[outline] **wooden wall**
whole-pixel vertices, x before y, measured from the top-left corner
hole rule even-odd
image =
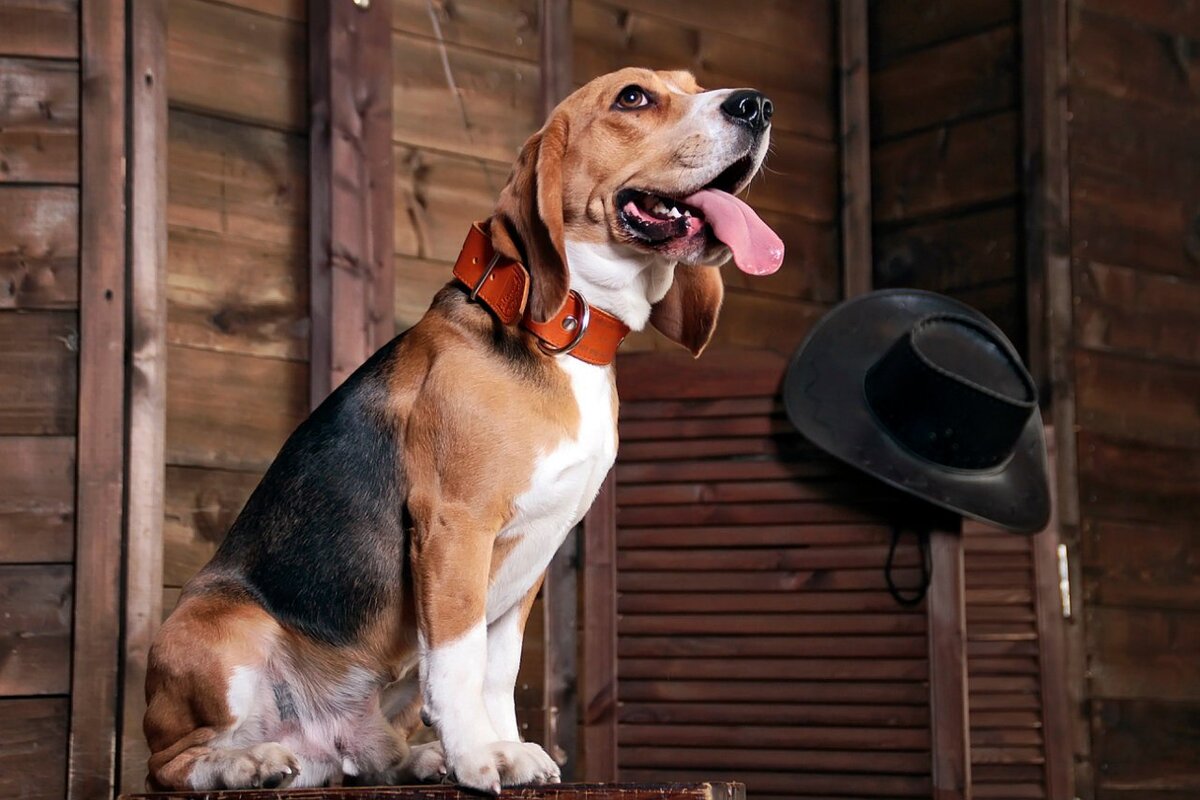
[[[79,314],[79,247],[80,35],[77,3],[68,0],[35,4],[0,0],[0,596],[0,794],[32,800],[56,800],[66,793],[75,538],[75,474]]]
[[[1200,243],[1200,93],[1200,9],[1193,3],[1160,4],[1128,0],[1080,0],[1068,4],[1070,260],[1074,314],[1072,357],[1077,425],[1078,496],[1093,777],[1097,799],[1121,800],[1195,797],[1200,791],[1200,547]]]
[[[747,199],[784,240],[788,252],[782,270],[767,279],[746,276],[731,265],[723,269],[727,292],[721,320],[714,338],[714,349],[765,347],[790,355],[816,318],[840,297],[837,220],[839,209],[835,66],[833,4],[827,0],[759,0],[747,3],[706,0],[684,4],[632,2],[628,0],[574,0],[574,79],[581,85],[593,76],[626,66],[691,70],[705,88],[755,87],[771,96],[776,109],[772,132],[772,150],[764,172],[750,188]],[[672,349],[676,346],[651,331],[631,336],[622,350]]]
[[[208,560],[282,442],[308,412],[308,130],[305,0],[170,0],[168,4],[168,269],[166,473],[164,539],[164,613],[172,610],[180,587]]]
[[[1022,260],[1020,183],[1019,24],[1016,0],[952,1],[879,0],[870,5],[869,30],[871,54],[870,87],[875,288],[914,287],[946,293],[976,307],[997,322],[1019,348],[1024,348],[1024,282]]]

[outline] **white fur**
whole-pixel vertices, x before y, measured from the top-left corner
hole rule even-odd
[[[487,657],[483,696],[485,706],[490,720],[500,739],[507,741],[521,741],[516,715],[514,692],[520,664],[523,632],[521,621],[521,607],[519,603],[488,626],[487,635]]]
[[[571,288],[580,293],[588,303],[619,318],[634,331],[642,330],[648,322],[652,305],[662,299],[670,287],[674,276],[675,262],[665,260],[658,255],[643,253],[628,245],[609,243],[596,244],[567,240],[565,245],[571,276]]]
[[[483,703],[483,690],[487,652],[487,627],[481,619],[477,624],[456,640],[434,648],[428,646],[423,635],[419,638],[421,675],[425,713],[438,732],[445,750],[450,757],[479,748],[498,739]]]

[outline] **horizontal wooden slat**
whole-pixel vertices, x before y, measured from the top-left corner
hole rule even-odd
[[[702,363],[682,354],[669,357],[661,355],[633,355],[621,357],[617,375],[618,388],[623,401],[764,397],[775,397],[786,362],[782,355],[756,351],[748,353],[706,355]],[[677,380],[663,381],[662,374],[678,375]],[[622,460],[630,460],[622,451]]]
[[[66,793],[69,702],[66,697],[50,698],[0,699],[0,795],[26,800],[60,800]]]
[[[641,634],[654,635],[764,635],[827,634],[834,632],[849,634],[917,634],[925,631],[925,621],[922,615],[916,614],[779,614],[767,618],[761,615],[724,615],[714,616],[683,614],[633,615],[622,617],[619,621],[618,628],[620,636]]]
[[[696,549],[631,550],[618,552],[618,570],[665,570],[678,571],[711,570],[746,571],[792,569],[848,569],[876,567],[882,569],[888,554],[888,546],[866,546],[795,548],[769,548],[742,550]],[[893,564],[902,567],[916,566],[920,560],[915,547],[897,547]],[[1002,611],[1002,619],[1010,618],[1007,611]],[[981,619],[990,613],[980,610]]]
[[[393,0],[392,21],[393,29],[424,38],[442,39],[448,43],[465,46],[528,61],[537,61],[539,53],[538,3],[534,0],[456,0],[452,3],[441,3],[431,6],[424,0]],[[436,29],[430,14],[436,14]]]
[[[1041,731],[1036,728],[985,728],[972,725],[971,730],[971,742],[973,746],[1019,747],[1028,746],[1039,747],[1043,742]]]
[[[412,327],[427,311],[435,294],[450,281],[452,263],[402,256],[396,256],[395,261],[396,284],[395,301],[396,331],[403,331]]]
[[[1031,783],[1043,780],[1044,772],[1041,767],[1032,765],[974,765],[971,776],[978,782],[985,783],[1007,782],[1012,783]]]
[[[79,69],[77,62],[7,58],[0,58],[0,184],[25,182],[67,184],[79,184]]]
[[[834,523],[862,522],[868,524],[879,524],[898,508],[900,504],[881,500],[856,506],[848,503],[828,502],[768,503],[758,504],[734,503],[706,506],[697,505],[637,506],[618,509],[618,526],[732,525]]]
[[[166,586],[181,586],[211,558],[259,480],[258,472],[243,472],[206,468],[168,466],[166,472],[163,538],[163,579]]]
[[[971,746],[971,764],[1044,764],[1044,755],[1041,747],[979,747]]]
[[[0,309],[45,309],[78,307],[78,192],[75,188],[51,187],[1,186],[0,191]]]
[[[1002,710],[1009,711],[1023,710],[1030,711],[1040,710],[1040,696],[1031,690],[1027,692],[971,692],[969,700],[969,706],[973,712]]]
[[[916,4],[908,0],[877,0],[872,6],[870,34],[874,60],[884,62],[900,54],[944,41],[974,34],[1016,19],[1018,3],[1014,0],[974,0],[968,3],[957,0],[928,0]]]
[[[917,130],[953,122],[962,118],[1015,107],[1016,53],[1013,26],[1005,25],[899,57],[871,76],[870,83],[873,139],[890,139]]]
[[[265,470],[286,438],[307,415],[308,397],[307,365],[292,362],[171,346],[168,351],[166,455],[168,464],[187,466],[207,466],[250,471]]]
[[[1200,786],[1196,775],[1195,743],[1200,736],[1200,702],[1179,703],[1156,701],[1098,699],[1094,701],[1094,720],[1103,725],[1104,735],[1096,738],[1094,758],[1107,765],[1098,782],[1103,786],[1120,786],[1138,792],[1181,792],[1180,797],[1194,794]]]
[[[983,800],[1037,800],[1046,796],[1044,786],[1040,783],[1018,783],[1007,781],[1002,784],[996,785],[973,780],[973,797]]]
[[[1173,701],[1200,702],[1200,687],[1194,679],[1194,666],[1200,658],[1200,612],[1168,609],[1128,609],[1098,606],[1089,609],[1089,669],[1093,696],[1104,697]]]
[[[70,311],[49,311],[26,313],[0,310],[0,373],[6,377],[0,384],[0,435],[64,435],[74,433],[76,422],[76,400],[78,333],[77,313]]]
[[[1010,198],[1016,191],[1016,115],[1010,111],[964,122],[942,129],[917,134],[879,146],[872,154],[873,202],[877,222],[896,222]]]
[[[807,611],[842,612],[881,611],[905,611],[887,592],[821,592],[724,594],[671,592],[662,594],[640,593],[622,593],[618,599],[618,612],[626,614],[647,613],[791,613]]]
[[[767,770],[811,773],[842,772],[926,775],[930,768],[930,755],[924,752],[876,752],[867,757],[858,750],[820,750],[745,748],[736,747],[736,740],[722,747],[671,747],[671,739],[665,738],[661,743],[619,748],[618,761],[621,769],[642,768],[732,770]]]
[[[632,549],[678,547],[690,548],[717,547],[804,546],[824,545],[887,544],[891,537],[891,526],[881,525],[850,524],[846,525],[760,525],[740,527],[658,527],[617,529],[618,547]]]
[[[1200,367],[1200,281],[1150,273],[1129,268],[1088,261],[1079,264],[1075,274],[1075,291],[1081,296],[1074,313],[1079,345],[1092,350],[1112,351]]]
[[[1016,277],[1018,222],[1016,204],[1011,204],[966,215],[877,232],[874,241],[874,285],[878,288],[902,287],[924,289],[945,293]]]
[[[272,242],[255,241],[185,229],[171,229],[168,241],[169,271],[167,281],[168,307],[167,339],[169,343],[219,351],[300,360],[308,358],[309,322],[308,295],[308,260],[306,252]]]
[[[830,459],[812,459],[799,456],[793,460],[771,459],[766,457],[753,460],[670,460],[636,463],[619,460],[616,466],[618,484],[657,483],[682,481],[731,480],[797,480],[813,478],[846,477],[856,475],[850,468]]]
[[[929,730],[922,728],[878,728],[836,727],[780,729],[765,729],[754,726],[682,725],[643,725],[621,724],[618,731],[618,741],[625,745],[651,745],[668,741],[680,746],[702,747],[712,745],[720,746],[731,741],[736,741],[744,748],[762,747],[836,749],[851,747],[863,750],[927,750],[929,746]]]
[[[537,65],[480,51],[397,33],[392,43],[394,121],[393,138],[400,143],[495,161],[499,187],[507,175],[507,167],[515,158],[522,144],[542,124]],[[451,75],[443,64],[443,52]]]
[[[971,710],[970,721],[972,729],[999,728],[1015,729],[1020,728],[1041,729],[1042,722],[1040,714],[1026,710],[1018,711],[985,711]]]
[[[769,436],[773,434],[795,434],[795,428],[785,416],[781,415],[742,416],[721,418],[696,418],[645,420],[621,420],[619,432],[623,443],[648,440],[706,438],[748,436]]]
[[[858,569],[772,570],[765,569],[740,572],[730,572],[722,569],[710,571],[618,571],[618,589],[623,592],[649,591],[658,592],[693,592],[699,590],[707,592],[764,592],[813,590],[838,591],[872,589],[881,590],[886,588],[882,567]],[[918,577],[918,569],[897,567],[892,574],[898,585],[905,586],[913,585]]]
[[[302,22],[258,14],[226,4],[201,0],[173,0],[168,5],[168,99],[173,106],[279,128],[299,131],[307,128],[307,101],[306,28]]]
[[[1194,449],[1200,449],[1200,405],[1195,401],[1200,395],[1200,366],[1181,366],[1112,354],[1081,352],[1075,356],[1077,419],[1082,427],[1096,433],[1142,444]]]
[[[486,218],[494,210],[499,192],[507,181],[508,165],[459,154],[448,154],[398,143],[394,148],[395,201],[395,248],[397,253],[406,256],[452,263],[457,257],[472,222]],[[441,275],[440,286],[450,279],[450,271],[448,267]]]
[[[646,701],[653,702],[710,702],[717,696],[725,702],[772,703],[833,703],[854,706],[864,705],[870,707],[889,704],[928,707],[929,696],[927,687],[914,682],[879,682],[777,681],[739,682],[681,679],[677,680],[621,680],[618,694],[624,702]]]
[[[928,666],[925,658],[905,659],[861,658],[831,659],[817,658],[801,659],[783,658],[779,659],[745,658],[732,662],[726,659],[692,658],[638,658],[626,657],[619,660],[619,672],[624,679],[675,679],[679,678],[745,680],[829,680],[834,681],[907,680],[920,681],[928,679]]]
[[[853,503],[896,499],[895,491],[883,484],[861,480],[847,481],[742,481],[698,484],[694,483],[628,485],[617,487],[617,503],[623,507],[742,503],[751,502],[792,502]]]
[[[245,240],[272,242],[284,246],[288,254],[308,253],[307,141],[298,136],[174,110],[169,114],[168,169],[168,222],[172,229],[187,228]]]
[[[1118,520],[1142,520],[1157,524],[1194,523],[1200,516],[1200,450],[1187,450],[1120,442],[1085,431],[1080,434],[1078,443],[1081,502],[1086,514]]]
[[[695,770],[691,771],[679,770],[627,769],[621,771],[621,779],[666,782],[677,780],[713,780],[725,778],[746,783],[748,797],[759,798],[773,792],[791,798],[805,796],[828,796],[883,798],[899,797],[928,798],[931,792],[930,779],[925,776],[868,775],[849,773],[827,773],[823,774],[735,771],[731,770],[726,776],[713,777],[713,771]]]
[[[784,243],[785,253],[783,264],[779,270],[770,276],[753,276],[745,274],[729,262],[721,269],[726,289],[735,293],[739,290],[770,298],[791,299],[828,305],[836,302],[839,295],[836,230],[831,223],[807,220],[793,213],[760,207],[759,215],[779,236]],[[773,175],[769,172],[755,182],[744,196],[749,201],[758,196],[760,188],[769,184]],[[779,192],[797,192],[802,190],[781,186]],[[734,309],[722,307],[727,321]]]
[[[75,441],[73,437],[36,436],[32,437],[0,437],[0,485],[5,489],[0,495],[0,563],[37,562],[64,562],[72,560],[74,549],[75,462]]]
[[[1088,604],[1129,607],[1177,608],[1183,610],[1200,608],[1200,572],[1195,563],[1195,532],[1193,523],[1170,525],[1120,522],[1103,519],[1090,521],[1083,540],[1085,563],[1089,564],[1089,579],[1084,583],[1085,598]]]
[[[0,696],[62,694],[70,690],[72,586],[72,568],[68,565],[2,565],[0,568],[0,630]]]
[[[707,724],[822,727],[827,726],[923,727],[929,724],[929,710],[916,705],[853,705],[841,703],[796,705],[776,703],[764,704],[749,702],[634,702],[623,701],[619,709],[620,722],[632,724]]]
[[[619,410],[620,423],[642,420],[668,420],[716,417],[769,416],[783,413],[783,405],[775,398],[769,397],[723,399],[719,398],[703,400],[643,400],[623,402]]]
[[[68,59],[77,58],[79,38],[78,0],[5,0],[0,6],[0,53],[5,55]]]

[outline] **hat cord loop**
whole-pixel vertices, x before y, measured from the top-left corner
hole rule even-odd
[[[929,527],[924,527],[916,531],[918,549],[920,554],[920,576],[918,585],[910,590],[902,589],[895,584],[892,573],[895,552],[904,530],[898,525],[892,525],[891,540],[885,564],[884,575],[889,593],[898,604],[905,607],[912,607],[921,603],[925,597],[930,584],[932,566],[929,545]],[[912,592],[906,595],[906,591]]]

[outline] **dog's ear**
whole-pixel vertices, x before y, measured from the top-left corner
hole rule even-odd
[[[507,183],[501,192],[491,230],[494,248],[503,255],[524,262],[531,274],[530,308],[533,318],[540,322],[547,321],[560,311],[566,300],[570,288],[564,240],[563,181],[563,161],[567,146],[568,128],[566,115],[558,114],[525,143]]]
[[[675,269],[674,281],[665,296],[651,308],[650,323],[665,336],[689,350],[697,358],[708,344],[715,329],[724,294],[723,282],[718,267],[700,267],[679,265]]]

